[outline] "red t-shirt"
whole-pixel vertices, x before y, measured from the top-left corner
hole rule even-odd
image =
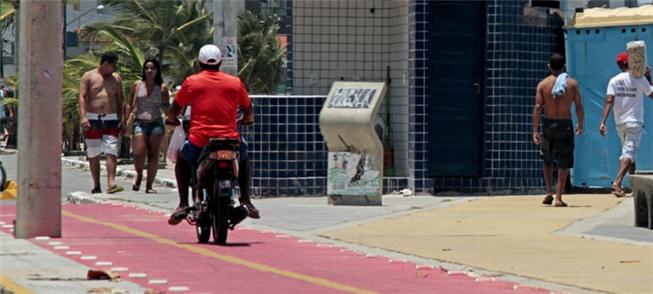
[[[228,137],[233,138],[240,138],[237,129],[237,110],[240,105],[244,109],[251,108],[251,101],[242,81],[238,78],[219,71],[209,71],[205,70],[186,78],[175,98],[176,103],[182,107],[187,105],[191,105],[191,124],[189,132],[189,139],[192,144],[199,147],[204,147],[210,138]]]

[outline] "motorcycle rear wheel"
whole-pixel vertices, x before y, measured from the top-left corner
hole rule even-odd
[[[217,197],[216,205],[213,210],[212,218],[213,224],[214,244],[225,245],[227,240],[228,232],[228,220],[230,204],[230,199],[227,197]]]
[[[209,240],[211,235],[211,224],[208,220],[204,219],[201,219],[196,221],[196,232],[199,244],[200,243],[208,243]]]

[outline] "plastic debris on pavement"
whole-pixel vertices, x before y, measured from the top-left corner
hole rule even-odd
[[[8,181],[5,185],[4,189],[0,194],[0,200],[15,199],[17,198],[17,190],[18,184],[14,181]]]

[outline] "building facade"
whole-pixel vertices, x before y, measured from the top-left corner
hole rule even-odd
[[[450,191],[469,193],[528,193],[543,188],[541,165],[536,147],[531,141],[531,120],[534,91],[537,82],[548,74],[546,65],[551,52],[563,52],[562,13],[557,9],[533,6],[528,0],[490,1],[362,0],[357,1],[316,0],[312,1],[292,1],[290,13],[292,32],[289,38],[289,88],[295,97],[286,103],[260,97],[256,108],[264,108],[263,120],[279,115],[278,128],[288,128],[285,134],[269,132],[274,127],[263,122],[254,132],[255,186],[260,187],[261,194],[325,194],[326,152],[317,124],[320,105],[334,80],[387,82],[389,89],[383,110],[386,132],[383,139],[386,149],[385,191],[408,188],[418,192],[436,193]],[[272,176],[269,156],[275,152],[308,157],[304,159],[285,156],[276,164],[286,167],[278,170],[287,174]],[[280,138],[288,139],[280,148],[271,148]],[[281,107],[268,107],[268,103],[279,103]]]

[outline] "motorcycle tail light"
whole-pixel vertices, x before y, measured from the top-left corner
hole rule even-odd
[[[228,164],[229,166],[228,162],[224,161],[220,161],[222,162],[218,162],[218,166],[220,169],[224,169],[228,168]]]
[[[238,154],[234,151],[230,150],[220,150],[210,153],[209,158],[222,161],[225,160],[231,160],[236,159],[237,155]]]

